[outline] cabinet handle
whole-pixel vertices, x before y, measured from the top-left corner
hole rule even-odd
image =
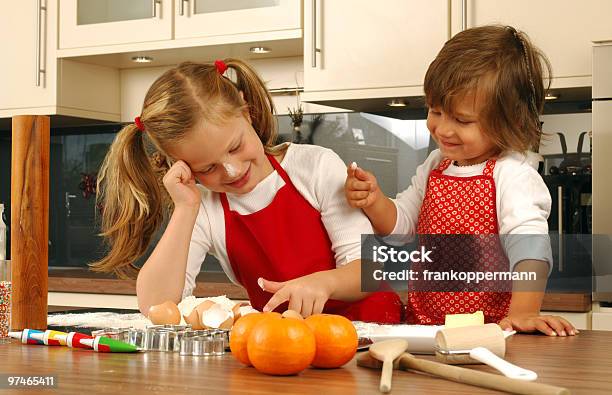
[[[312,35],[311,66],[312,68],[316,68],[316,58],[317,52],[321,52],[319,48],[317,48],[317,30],[316,9],[317,11],[316,2],[318,0],[312,0]]]
[[[462,31],[467,29],[467,0],[462,0],[461,4],[462,22]]]
[[[157,6],[158,4],[161,5],[162,1],[163,0],[152,0],[152,16],[153,18],[157,18]]]
[[[368,161],[380,162],[385,163],[393,163],[393,161],[391,160],[378,158],[368,157],[363,158]]]
[[[44,75],[46,71],[41,66],[41,57],[42,41],[41,37],[42,31],[41,24],[42,26],[42,16],[43,10],[45,13],[48,7],[42,5],[42,0],[37,0],[37,12],[36,35],[36,86],[39,87],[41,86],[41,80],[40,76],[42,72]]]
[[[563,272],[564,267],[563,258],[563,188],[560,184],[558,187],[558,222],[559,244],[558,250],[559,254],[559,272]]]
[[[184,6],[185,2],[189,2],[189,0],[179,0],[180,2],[180,16],[184,16],[185,14],[185,8]]]
[[[66,216],[67,218],[71,216],[71,208],[70,210],[71,205],[70,200],[76,198],[77,196],[68,192],[66,192],[65,195],[65,200]]]

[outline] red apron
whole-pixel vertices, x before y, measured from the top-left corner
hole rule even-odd
[[[447,234],[452,235],[470,234],[476,235],[499,234],[496,210],[496,194],[493,172],[496,161],[492,159],[487,161],[482,175],[467,177],[448,176],[441,173],[452,163],[449,159],[444,159],[430,174],[425,195],[418,219],[417,234],[422,235]],[[484,312],[486,322],[498,322],[507,315],[512,292],[408,292],[407,323],[442,325],[446,314],[473,313],[480,310]],[[485,237],[484,245],[477,246],[479,238],[475,238],[476,249],[466,253],[472,261],[476,260],[480,271],[490,271],[499,270],[500,266],[509,267],[498,237]],[[440,262],[434,261],[436,271],[453,269],[453,263],[461,258],[461,253],[448,248],[447,257]],[[446,240],[440,236],[437,240]]]
[[[246,215],[242,215],[230,209],[226,194],[221,192],[220,197],[224,212],[226,245],[229,260],[236,278],[246,289],[252,306],[261,311],[273,294],[264,291],[256,284],[259,277],[278,282],[283,282],[320,271],[331,270],[336,268],[334,255],[327,232],[322,222],[320,212],[313,208],[294,186],[287,174],[272,155],[267,155],[269,161],[284,181],[285,185],[279,189],[271,203],[260,211]],[[395,292],[376,292],[359,301],[351,303],[333,300],[326,302],[324,313],[343,315],[351,320],[397,323],[401,322],[401,301]],[[287,309],[287,302],[275,309],[282,312]]]

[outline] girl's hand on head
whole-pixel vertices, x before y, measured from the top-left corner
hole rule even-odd
[[[347,167],[347,177],[345,183],[345,194],[347,201],[351,207],[364,209],[373,205],[382,195],[375,176],[371,173],[364,170],[357,166],[354,163]]]
[[[579,332],[572,324],[560,316],[546,315],[521,315],[517,316],[508,316],[501,320],[499,324],[503,330],[515,330],[518,332],[536,332],[538,331],[549,336],[572,336],[578,334]]]
[[[168,192],[174,203],[175,207],[199,207],[201,199],[201,191],[196,187],[195,179],[191,170],[187,164],[183,161],[176,161],[164,176],[163,181],[164,186]]]
[[[299,312],[305,318],[313,314],[321,313],[332,292],[329,284],[329,280],[324,271],[315,273],[284,282],[276,282],[267,280],[262,278],[258,279],[258,284],[263,290],[274,294],[263,308],[263,312],[272,311],[284,302],[289,301],[288,309]]]

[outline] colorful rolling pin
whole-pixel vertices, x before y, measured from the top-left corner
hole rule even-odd
[[[140,351],[137,347],[133,345],[113,339],[101,336],[98,336],[93,339],[84,339],[80,340],[81,343],[93,349],[98,352],[130,353]]]

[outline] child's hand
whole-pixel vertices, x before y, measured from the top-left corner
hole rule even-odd
[[[515,330],[519,332],[534,332],[538,331],[550,336],[565,336],[578,334],[579,332],[573,325],[562,317],[550,315],[521,315],[517,316],[508,316],[501,320],[499,324],[503,330]]]
[[[272,311],[284,302],[289,301],[288,309],[299,312],[303,317],[307,317],[313,314],[321,313],[332,292],[329,283],[329,279],[324,272],[317,272],[285,282],[277,282],[271,281],[261,278],[258,279],[258,284],[263,290],[274,294],[263,308],[263,312]]]
[[[180,206],[197,207],[199,206],[201,199],[201,192],[196,186],[195,179],[188,165],[183,161],[176,161],[164,176],[163,179],[163,183],[174,203],[175,208]]]
[[[351,207],[360,208],[364,209],[373,205],[382,195],[375,176],[372,174],[358,167],[354,161],[347,169],[347,177],[345,183],[345,195],[348,202]]]

